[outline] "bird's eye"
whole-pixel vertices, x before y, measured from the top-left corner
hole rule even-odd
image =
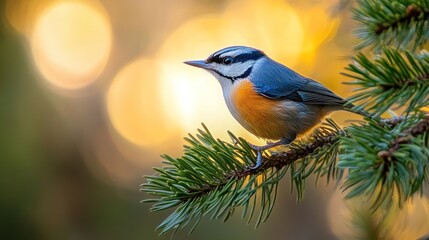
[[[233,62],[233,58],[231,57],[227,57],[223,59],[223,64],[228,65],[232,63]]]

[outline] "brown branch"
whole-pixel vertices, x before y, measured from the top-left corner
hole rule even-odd
[[[409,86],[413,86],[419,84],[420,84],[429,80],[429,73],[424,73],[426,74],[419,75],[414,78],[416,79],[399,79],[399,83],[392,83],[382,84],[378,85],[384,90],[395,89],[401,89],[405,86],[403,85]]]
[[[385,24],[379,24],[375,30],[375,34],[377,35],[381,35],[382,33],[386,31],[390,28],[394,29],[398,27],[400,24],[404,23],[408,23],[422,14],[423,14],[423,18],[425,19],[429,18],[429,11],[426,9],[421,9],[418,7],[413,5],[409,5],[407,8],[404,16],[400,18],[393,22]]]
[[[261,168],[256,171],[249,170],[251,174],[256,174],[260,172],[264,171],[269,168],[281,168],[285,166],[289,165],[296,161],[316,152],[319,148],[336,143],[339,140],[340,136],[345,134],[343,130],[339,132],[333,132],[325,136],[317,138],[313,141],[308,143],[301,146],[294,147],[285,152],[277,153],[271,156],[265,160],[265,164]]]
[[[280,169],[311,154],[315,153],[318,149],[323,147],[327,145],[333,144],[339,140],[340,136],[345,133],[341,131],[339,132],[332,132],[322,137],[313,138],[314,140],[303,145],[290,147],[291,148],[287,151],[275,153],[268,157],[264,157],[263,163],[260,167],[256,169],[252,169],[251,167],[246,167],[240,171],[236,171],[226,175],[224,179],[215,185],[207,185],[197,188],[193,188],[189,190],[190,193],[194,193],[198,192],[195,197],[202,195],[214,190],[214,189],[222,187],[227,184],[229,180],[234,179],[242,179],[252,175],[256,175],[269,169],[274,168]],[[189,197],[187,197],[182,200],[185,200]]]
[[[422,134],[429,131],[429,115],[425,115],[427,116],[424,118],[414,126],[410,128],[405,130],[397,137],[393,140],[390,144],[391,147],[387,150],[385,150],[378,152],[377,156],[382,159],[384,160],[389,158],[392,157],[395,152],[399,149],[402,144],[406,144],[411,143],[412,138]]]

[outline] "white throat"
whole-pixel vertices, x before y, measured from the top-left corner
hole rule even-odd
[[[234,81],[234,82],[215,73],[213,73],[213,74],[219,82],[222,88],[222,90],[225,102],[230,112],[233,116],[233,117],[239,121],[240,117],[233,103],[232,98],[232,93],[234,92],[235,88],[242,79],[238,79]]]

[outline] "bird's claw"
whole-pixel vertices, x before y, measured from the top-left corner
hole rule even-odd
[[[250,168],[250,169],[255,170],[262,166],[263,161],[262,158],[262,151],[260,150],[254,150],[257,151],[257,157],[256,161],[257,160],[255,165]]]
[[[264,151],[263,147],[251,144],[250,143],[251,148],[257,153],[257,156],[255,165],[250,168],[250,169],[255,170],[262,166],[263,161],[262,154],[263,149]]]
[[[275,142],[268,142],[267,145],[261,146],[250,144],[250,146],[257,154],[257,159],[255,166],[251,167],[252,171],[253,170],[257,169],[262,166],[263,162],[262,152],[268,149],[281,145],[290,143],[291,141],[286,139],[282,139],[282,140]]]

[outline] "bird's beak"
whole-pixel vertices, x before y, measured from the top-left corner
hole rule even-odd
[[[183,63],[196,67],[205,69],[209,70],[213,68],[212,67],[209,63],[208,65],[204,60],[195,60],[193,61],[186,61]]]

